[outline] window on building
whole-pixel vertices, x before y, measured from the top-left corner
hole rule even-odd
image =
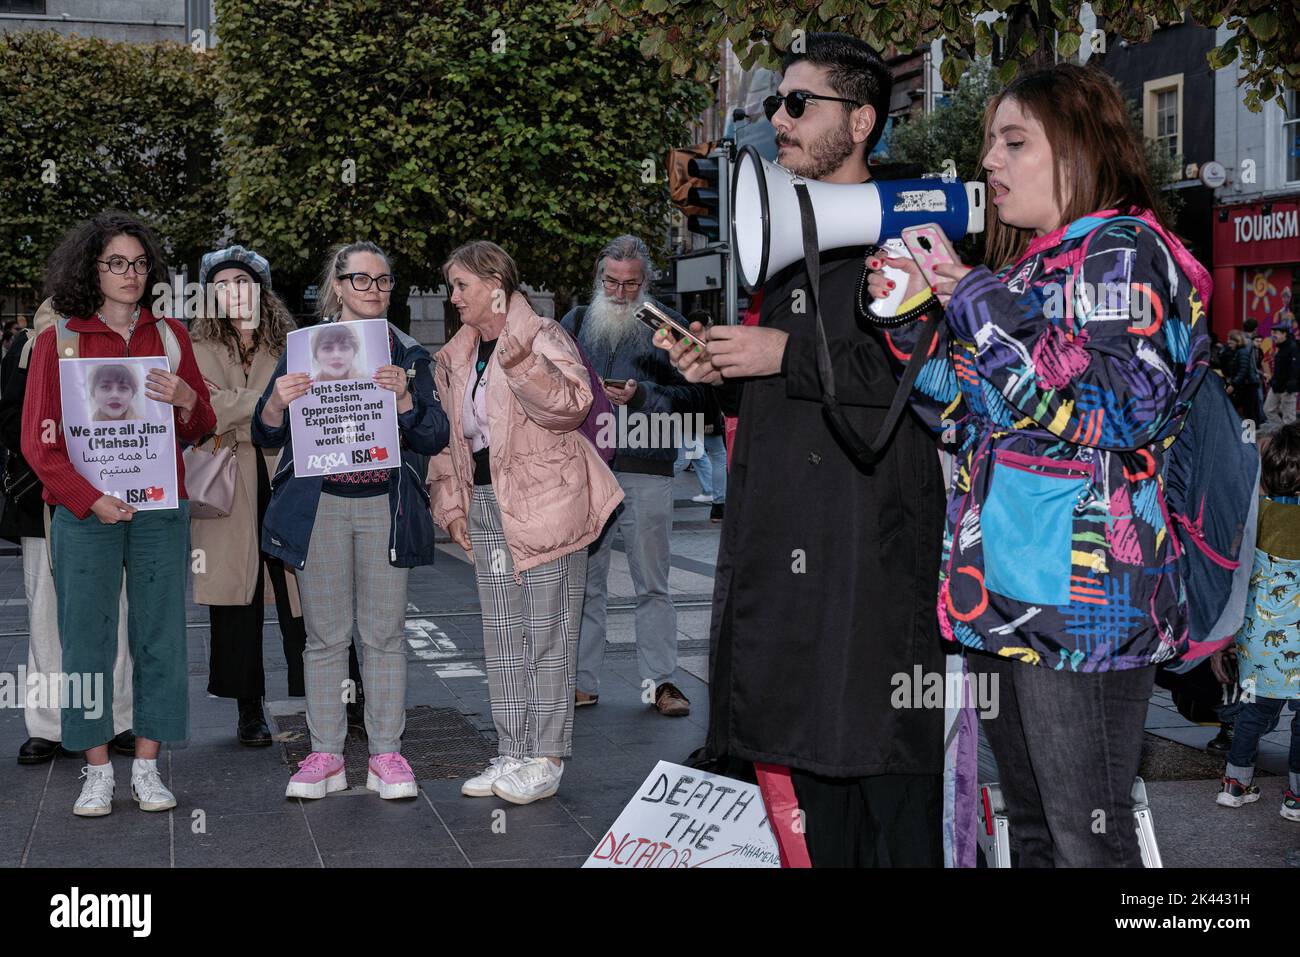
[[[1284,162],[1285,177],[1287,182],[1300,181],[1300,98],[1295,90],[1287,90],[1285,96],[1285,116],[1283,124]]]
[[[46,14],[46,0],[0,0],[0,12],[10,13]]]
[[[1148,81],[1144,85],[1144,133],[1147,138],[1159,142],[1168,152],[1171,157],[1180,155],[1182,148],[1182,104],[1183,78],[1182,73]]]

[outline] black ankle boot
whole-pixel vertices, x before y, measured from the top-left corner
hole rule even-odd
[[[264,717],[261,699],[238,699],[239,714],[237,730],[238,738],[241,744],[252,747],[271,746],[272,738]]]

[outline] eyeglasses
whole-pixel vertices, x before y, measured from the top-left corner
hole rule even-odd
[[[774,94],[764,98],[763,107],[769,122],[783,105],[791,118],[796,119],[800,118],[803,114],[809,100],[824,100],[851,104],[854,108],[862,106],[859,102],[843,98],[810,93],[802,90],[796,90],[784,95]]]
[[[96,262],[106,266],[108,271],[116,275],[124,275],[130,270],[134,270],[135,274],[146,275],[151,267],[151,261],[145,256],[132,261],[120,256],[113,256],[106,260],[96,260]]]
[[[606,289],[612,292],[616,291],[628,293],[635,293],[644,283],[644,279],[640,280],[630,280],[621,282],[607,278],[602,278],[602,282]]]
[[[389,292],[394,288],[396,280],[393,274],[382,274],[378,276],[372,276],[366,273],[355,272],[336,276],[339,280],[348,279],[354,291],[366,291],[370,289],[373,283],[379,291]]]

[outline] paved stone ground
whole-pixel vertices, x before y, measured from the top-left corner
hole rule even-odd
[[[11,758],[26,735],[21,710],[0,709],[0,867],[446,866],[455,867],[578,866],[658,759],[680,761],[703,742],[708,705],[707,660],[709,604],[719,528],[707,523],[708,508],[688,502],[697,487],[688,473],[677,480],[670,583],[678,606],[680,685],[694,705],[689,718],[664,719],[642,702],[634,649],[631,580],[621,551],[613,557],[610,586],[612,602],[600,704],[576,713],[574,750],[557,798],[520,808],[494,798],[462,798],[459,780],[423,779],[415,801],[382,801],[355,779],[352,788],[320,801],[285,800],[283,790],[290,771],[282,747],[245,749],[234,741],[234,703],[206,695],[208,621],[204,608],[188,606],[192,731],[189,742],[165,751],[160,763],[180,805],[168,814],[142,814],[129,798],[129,760],[116,757],[118,792],[111,816],[85,820],[71,815],[82,762],[60,757],[45,765],[21,768]],[[491,724],[473,572],[456,547],[445,545],[434,568],[413,571],[408,597],[409,705],[455,708],[490,738]],[[1265,799],[1235,812],[1214,805],[1217,780],[1153,781],[1148,788],[1158,838],[1166,867],[1300,866],[1300,826],[1285,821],[1276,813],[1285,776],[1260,777]],[[26,660],[26,617],[20,558],[0,554],[0,671],[13,673]],[[1156,691],[1148,713],[1148,733],[1200,752],[1216,729],[1191,725],[1177,714],[1166,692]],[[269,615],[265,647],[270,719],[303,711],[303,699],[288,699],[274,613]],[[1261,770],[1285,775],[1286,730],[1269,734],[1260,757]],[[982,749],[981,780],[997,779],[990,753]]]

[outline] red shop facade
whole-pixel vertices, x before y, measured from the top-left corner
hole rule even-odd
[[[1213,270],[1214,290],[1211,313],[1214,332],[1223,340],[1232,328],[1242,328],[1246,319],[1253,318],[1258,322],[1258,335],[1266,336],[1280,314],[1293,312],[1293,282],[1300,282],[1300,193],[1256,202],[1215,207],[1213,221]]]

